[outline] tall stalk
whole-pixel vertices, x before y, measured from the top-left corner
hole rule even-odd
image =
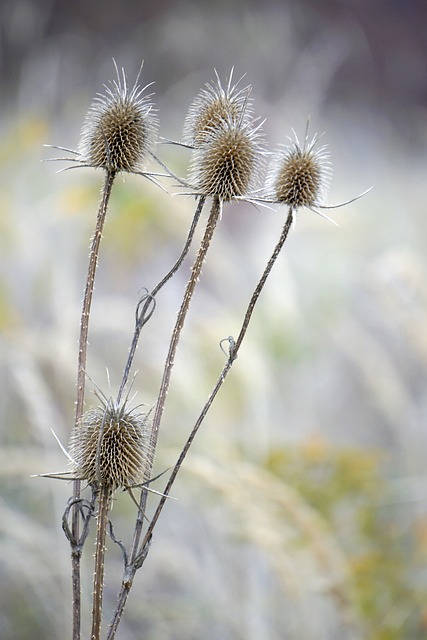
[[[112,171],[106,171],[101,200],[98,212],[95,230],[91,245],[88,270],[87,275],[81,316],[78,359],[77,380],[77,390],[75,414],[75,429],[78,429],[83,415],[87,354],[89,322],[99,251],[106,214],[113,184],[116,173]],[[73,607],[73,640],[80,640],[81,634],[81,591],[80,562],[84,540],[80,535],[80,524],[79,519],[81,514],[80,503],[81,481],[76,479],[73,483],[73,504],[71,528],[72,587]]]
[[[105,554],[105,544],[108,521],[108,514],[111,502],[112,494],[111,487],[106,485],[102,484],[99,491],[98,500],[97,525],[96,535],[95,552],[93,591],[92,622],[91,640],[100,640],[104,582]]]
[[[151,429],[151,447],[155,451],[159,429],[169,388],[172,370],[174,364],[176,352],[184,324],[195,288],[200,276],[202,267],[212,240],[222,208],[222,199],[214,195],[210,212],[203,237],[188,281],[172,334],[164,368]],[[141,558],[140,542],[145,515],[147,492],[145,488],[141,493],[140,503],[128,562],[126,562],[122,584],[118,598],[118,602],[107,636],[107,640],[113,640],[130,591],[135,573],[142,563]],[[144,552],[148,552],[147,544]]]
[[[280,253],[287,238],[292,224],[294,212],[290,207],[287,218],[279,239],[276,245],[260,279],[257,284],[251,297],[237,339],[229,338],[229,356],[217,381],[197,420],[172,471],[161,498],[148,527],[143,540],[140,553],[138,560],[142,563],[146,556],[153,531],[181,466],[196,435],[214,400],[232,367],[237,356],[247,331],[254,309],[270,273]]]

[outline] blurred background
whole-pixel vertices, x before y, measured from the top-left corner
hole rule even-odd
[[[40,162],[59,155],[43,143],[77,148],[82,120],[93,98],[116,75],[112,59],[125,68],[131,85],[144,59],[141,84],[152,82],[163,137],[179,140],[187,108],[204,83],[213,81],[215,68],[224,82],[232,69],[252,85],[255,113],[267,119],[264,128],[269,148],[285,142],[294,129],[302,138],[309,115],[311,132],[325,133],[335,171],[327,201],[334,205],[373,187],[367,196],[333,213],[337,228],[308,211],[302,211],[258,305],[243,348],[186,461],[155,534],[148,560],[136,579],[118,636],[122,640],[264,640],[421,639],[427,636],[427,484],[426,465],[427,357],[426,316],[427,4],[421,0],[367,0],[159,1],[3,0],[0,5],[0,231],[0,413],[0,637],[4,640],[50,640],[71,637],[70,550],[61,529],[61,516],[73,488],[67,483],[30,475],[66,469],[67,462],[50,430],[66,445],[73,422],[78,329],[87,259],[103,176],[92,168],[55,173],[67,164]],[[156,473],[172,466],[224,363],[219,340],[238,333],[248,299],[280,233],[286,214],[240,203],[227,206],[202,274],[175,365],[156,458]],[[196,204],[190,197],[172,197],[138,176],[123,176],[116,181],[104,235],[91,320],[87,405],[95,401],[91,392],[97,384],[107,395],[116,393],[132,335],[135,306],[144,287],[152,288],[169,268],[181,250]],[[154,403],[170,334],[192,262],[188,261],[158,297],[155,317],[144,330],[136,360],[135,403]],[[112,514],[117,538],[129,542],[136,511],[128,495],[118,494]],[[110,541],[107,571],[105,623],[109,622],[121,578],[121,555]],[[157,154],[176,174],[185,175],[190,154],[183,148],[161,145]],[[93,539],[88,540],[84,558],[84,634],[89,632]]]

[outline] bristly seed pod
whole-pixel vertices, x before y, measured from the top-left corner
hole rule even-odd
[[[244,124],[250,121],[252,114],[251,104],[249,98],[250,86],[239,89],[238,85],[242,78],[236,83],[232,85],[233,68],[229,77],[226,89],[223,88],[218,75],[215,70],[216,82],[212,84],[205,84],[206,88],[202,89],[191,105],[185,120],[183,134],[183,139],[185,143],[193,147],[197,147],[207,141],[211,133],[223,122],[239,123]]]
[[[74,462],[76,476],[88,482],[107,487],[112,490],[131,487],[148,481],[153,456],[146,416],[134,410],[128,410],[125,402],[118,406],[113,399],[103,401],[102,405],[85,413],[79,426],[73,430],[70,441],[70,455]]]
[[[128,89],[124,68],[121,75],[116,66],[117,74],[117,81],[113,81],[110,87],[105,85],[105,94],[98,94],[87,113],[81,134],[81,138],[78,149],[78,161],[83,165],[103,168],[108,171],[116,173],[121,171],[132,172],[141,172],[144,168],[148,153],[153,150],[156,139],[158,124],[153,105],[150,99],[151,95],[141,96],[149,84],[142,88],[138,86],[139,74],[132,89]]]
[[[299,142],[295,134],[295,140],[291,140],[292,145],[280,150],[274,155],[268,174],[266,183],[267,199],[273,202],[284,204],[295,210],[301,207],[313,208],[322,204],[326,189],[329,183],[331,171],[329,155],[325,146],[315,149],[318,139],[316,135],[309,144],[306,137],[303,147]]]
[[[206,135],[205,142],[194,150],[191,164],[189,181],[197,194],[208,196],[218,196],[224,201],[228,201],[233,198],[245,196],[252,188],[261,170],[264,150],[262,145],[263,141],[260,131],[260,125],[254,127],[251,123],[245,124],[231,120],[221,120]]]

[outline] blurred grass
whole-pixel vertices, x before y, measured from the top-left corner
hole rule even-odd
[[[265,65],[281,24],[271,14],[262,27],[275,39],[257,38],[251,59],[247,38],[243,59],[232,59],[227,43],[236,30],[231,20],[222,34],[224,49],[211,66],[238,63],[240,72],[249,69],[258,111],[268,114],[267,131],[271,146],[284,140],[293,125],[301,132],[308,111],[331,146],[335,171],[330,201],[346,200],[373,183],[375,189],[363,199],[333,214],[341,225],[338,230],[308,212],[302,213],[262,296],[244,347],[194,446],[159,525],[148,561],[135,583],[119,638],[185,639],[330,640],[420,640],[427,635],[425,420],[427,283],[425,192],[425,151],[398,137],[383,116],[324,99],[325,84],[304,84],[319,49],[306,49],[293,78],[279,64],[268,76]],[[71,487],[66,483],[30,478],[30,474],[64,469],[66,462],[50,432],[51,427],[66,444],[72,423],[78,326],[87,255],[102,178],[90,169],[54,174],[59,165],[39,162],[50,155],[43,143],[76,144],[80,117],[98,86],[77,91],[71,82],[70,112],[58,102],[59,116],[51,118],[49,109],[29,108],[28,87],[23,81],[20,109],[2,116],[0,146],[0,378],[2,391],[0,442],[0,637],[5,640],[63,637],[70,620],[69,550],[59,524]],[[239,329],[242,312],[281,228],[284,213],[262,212],[244,204],[227,206],[204,270],[175,367],[157,458],[158,472],[172,465],[224,362],[217,343]],[[117,181],[105,230],[91,326],[88,374],[108,394],[106,367],[115,393],[132,333],[135,305],[143,287],[154,285],[179,254],[193,211],[193,199],[170,197],[136,176]],[[136,402],[154,402],[170,330],[188,274],[189,261],[159,297],[155,317],[145,330],[137,356]],[[174,81],[160,96],[163,134],[172,138],[184,116],[177,107],[188,104],[202,74],[199,68]],[[129,539],[135,509],[126,495],[119,494],[113,512],[118,538]],[[121,570],[119,552],[113,548],[107,573],[106,608],[113,609]],[[162,146],[158,152],[178,174],[185,171],[187,152]],[[92,541],[87,544],[84,567],[84,606],[90,607]],[[174,36],[163,45],[169,50],[190,29],[183,18],[163,29]],[[201,35],[198,13],[192,23],[196,40]],[[298,56],[289,37],[286,53]],[[237,40],[231,53],[240,51]]]
[[[425,373],[422,320],[426,313],[423,258],[405,246],[383,251],[369,259],[357,276],[350,266],[361,258],[351,252],[366,210],[375,209],[379,196],[374,193],[357,205],[359,218],[349,209],[339,231],[308,215],[302,215],[262,299],[242,353],[196,443],[177,486],[178,504],[168,505],[149,560],[136,585],[122,638],[133,638],[137,628],[156,638],[239,638],[256,628],[262,637],[281,638],[285,628],[290,638],[369,638],[373,640],[419,639],[426,634],[425,515],[409,492],[394,497],[392,480],[420,475],[415,416],[420,399],[417,384],[409,384],[416,371]],[[57,637],[69,617],[68,548],[60,530],[60,518],[71,489],[68,485],[29,477],[31,473],[64,469],[65,462],[49,431],[51,426],[66,444],[72,417],[77,323],[86,249],[98,196],[99,176],[81,172],[54,175],[51,165],[34,163],[35,146],[46,140],[48,125],[30,121],[17,125],[17,131],[30,131],[27,162],[12,170],[16,158],[3,151],[4,174],[12,176],[4,195],[1,216],[4,248],[1,278],[2,417],[1,590],[1,638]],[[280,225],[281,215],[254,211],[246,206],[229,205],[208,261],[177,363],[158,455],[158,470],[171,465],[221,366],[220,338],[238,330],[238,320]],[[91,335],[90,376],[107,392],[105,366],[109,369],[113,393],[120,376],[132,329],[134,306],[141,286],[152,286],[172,262],[184,237],[194,204],[190,200],[172,199],[134,177],[126,177],[113,196],[100,265]],[[184,270],[159,298],[155,321],[148,326],[138,355],[137,401],[153,403],[167,338],[187,275]],[[117,496],[117,529],[130,536],[133,508],[125,496]],[[114,550],[108,574],[113,580],[120,576],[120,557]],[[85,593],[90,592],[90,541],[85,564]],[[314,266],[326,248],[335,255],[318,270]],[[108,607],[114,605],[114,586],[107,586]],[[30,178],[28,191],[17,187]],[[405,377],[397,363],[405,359]],[[259,249],[249,261],[253,242]],[[347,225],[356,230],[352,241]],[[149,603],[140,610],[141,597]],[[402,426],[408,411],[408,429]]]

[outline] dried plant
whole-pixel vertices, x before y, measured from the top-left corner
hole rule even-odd
[[[196,97],[190,106],[185,120],[183,132],[183,140],[189,147],[197,147],[206,142],[210,134],[215,131],[224,122],[233,123],[245,123],[250,121],[252,117],[252,109],[249,96],[251,87],[238,88],[243,78],[241,78],[236,84],[232,85],[233,75],[233,69],[230,74],[226,89],[223,88],[219,77],[216,73],[216,82],[205,86]]]
[[[305,206],[319,213],[324,207],[324,192],[330,176],[330,166],[326,147],[317,148],[317,137],[300,145],[296,136],[290,147],[274,154],[263,189],[260,180],[267,154],[261,128],[263,123],[254,118],[249,86],[242,88],[232,82],[233,71],[224,89],[217,74],[215,83],[206,85],[192,103],[185,120],[182,145],[192,149],[188,179],[177,179],[198,201],[185,244],[177,260],[157,285],[142,296],[137,306],[135,327],[117,398],[108,398],[101,392],[96,393],[101,403],[84,413],[85,385],[89,319],[102,232],[114,179],[122,171],[138,174],[155,181],[161,175],[146,172],[148,160],[153,157],[158,125],[151,97],[138,87],[139,75],[132,89],[128,88],[125,73],[117,69],[117,80],[95,99],[86,117],[78,150],[68,159],[77,167],[96,167],[105,170],[105,181],[90,256],[83,306],[79,347],[75,422],[70,441],[71,471],[48,476],[74,478],[74,491],[63,517],[63,527],[71,543],[73,575],[73,640],[79,640],[81,623],[80,560],[92,516],[96,512],[97,522],[91,639],[100,640],[103,602],[105,546],[107,532],[121,550],[124,566],[117,606],[106,634],[107,640],[114,640],[136,571],[143,565],[149,551],[152,535],[172,486],[196,434],[237,357],[261,292],[289,234],[297,210]],[[175,359],[187,314],[225,204],[235,200],[286,205],[287,213],[281,234],[250,298],[237,339],[230,336],[220,343],[228,342],[225,364],[211,393],[190,433],[149,521],[145,515],[155,453]],[[196,228],[208,197],[211,207],[171,335],[152,418],[131,405],[125,393],[142,329],[154,313],[158,294],[180,267],[192,244]],[[127,490],[136,504],[137,512],[131,545],[128,550],[115,536],[109,516],[113,494],[119,488]],[[92,493],[90,501],[81,497],[81,481],[90,486]],[[159,161],[165,172],[163,176],[177,178]],[[135,490],[140,491],[139,501],[134,496]]]

